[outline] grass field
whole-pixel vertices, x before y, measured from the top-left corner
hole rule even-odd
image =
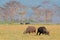
[[[0,25],[0,40],[60,40],[60,25]],[[23,33],[28,26],[35,26],[36,28],[36,29],[40,26],[46,26],[47,30],[51,31],[50,32],[50,35],[49,36],[47,35],[36,35],[36,33],[27,34],[23,34]]]

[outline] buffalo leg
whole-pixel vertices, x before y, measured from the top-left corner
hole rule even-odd
[[[39,36],[41,34],[39,31]]]
[[[37,36],[39,32],[37,30]]]

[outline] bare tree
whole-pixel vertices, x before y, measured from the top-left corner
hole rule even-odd
[[[38,7],[41,7],[41,5],[39,5],[35,7],[32,7],[32,9],[34,13],[34,15],[35,15],[37,20],[42,21],[40,20],[42,13],[42,9]]]
[[[44,14],[45,16],[45,21],[46,23],[50,22],[51,24],[52,21],[53,11],[48,9],[46,9],[44,13],[46,14]]]
[[[10,16],[12,23],[14,21],[14,17],[17,13],[18,15],[18,9],[19,11],[22,7],[23,9],[27,7],[23,5],[19,2],[15,1],[11,1],[7,3],[4,5],[4,6],[6,10],[5,12]]]
[[[34,12],[37,16],[37,18],[42,18],[40,17],[43,16],[44,16],[44,20],[46,23],[51,22],[52,22],[53,11],[49,9],[44,9],[38,8],[41,6],[36,6],[38,7],[34,7],[32,8]],[[37,19],[37,20],[38,20],[39,19]]]
[[[5,8],[1,7],[0,8],[0,18],[5,20],[6,22],[7,18],[7,15],[5,13]]]

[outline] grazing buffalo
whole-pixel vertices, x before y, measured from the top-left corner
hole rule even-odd
[[[22,24],[24,23],[19,23]]]
[[[31,24],[29,23],[24,23],[27,24]]]
[[[28,34],[32,33],[36,33],[36,28],[33,26],[28,26],[27,29],[22,33],[26,34],[24,33],[30,33]]]
[[[37,36],[39,32],[39,36],[41,34],[49,35],[49,33],[46,28],[47,27],[41,26],[43,27],[39,27],[37,31]]]

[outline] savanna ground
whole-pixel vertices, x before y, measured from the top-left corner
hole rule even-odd
[[[0,25],[0,40],[60,40],[60,25],[41,25],[43,24],[39,25],[6,25],[2,24],[4,25]],[[47,35],[36,35],[36,33],[27,34],[23,34],[23,33],[28,26],[35,26],[36,28],[36,29],[40,26],[46,26],[47,30],[49,30],[50,34],[49,36]]]

